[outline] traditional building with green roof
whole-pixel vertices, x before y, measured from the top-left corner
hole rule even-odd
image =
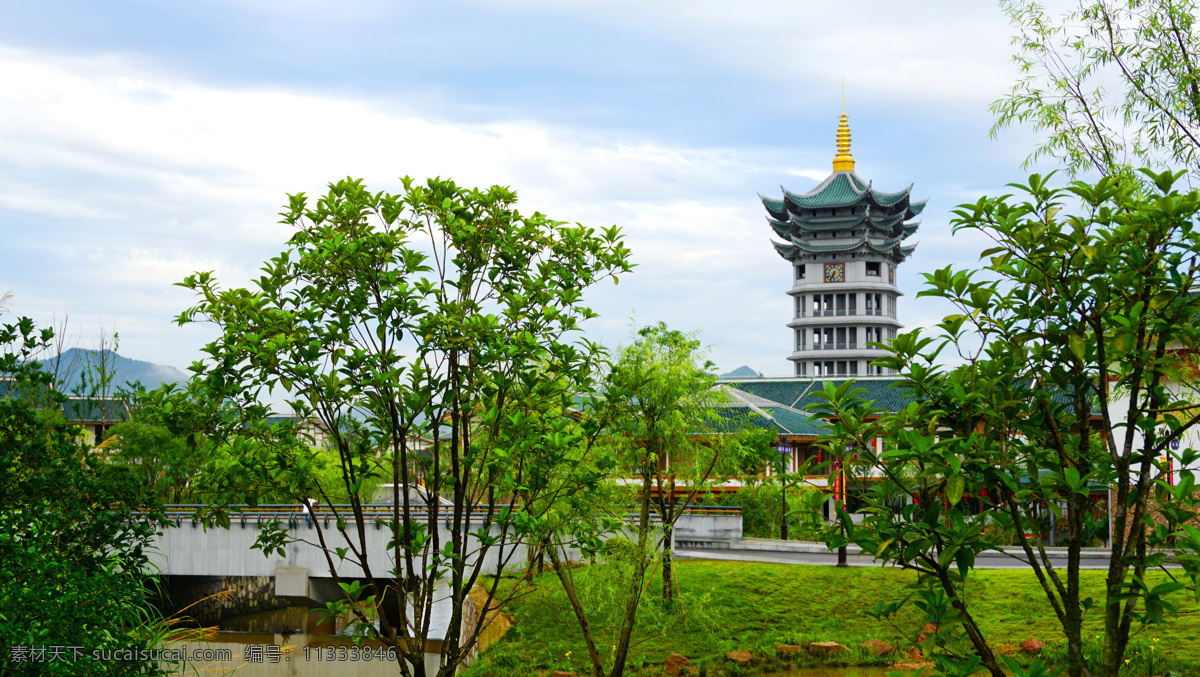
[[[892,340],[902,325],[897,318],[897,300],[901,293],[896,284],[896,267],[910,256],[916,247],[903,242],[915,233],[920,223],[912,221],[925,207],[926,201],[912,202],[909,188],[896,192],[881,192],[855,173],[847,117],[841,115],[832,174],[809,192],[798,195],[784,188],[782,198],[759,197],[767,211],[768,224],[783,242],[771,242],[778,253],[792,264],[793,319],[788,324],[793,333],[793,373],[798,376],[833,377],[887,375],[870,363],[885,353],[867,344]]]
[[[822,391],[827,382],[839,387],[846,379],[782,378],[722,379],[718,382],[726,397],[719,407],[721,416],[739,426],[765,428],[777,432],[776,449],[788,456],[785,465],[792,472],[797,471],[808,458],[820,461],[820,450],[813,445],[826,433],[822,420],[813,420],[812,412],[821,398],[816,394]],[[913,396],[900,377],[855,378],[856,387],[862,389],[861,397],[873,402],[878,409],[896,412],[912,401]],[[807,482],[813,486],[824,486],[829,469],[824,467],[818,475],[810,475]],[[765,470],[769,476],[772,469],[768,466]]]

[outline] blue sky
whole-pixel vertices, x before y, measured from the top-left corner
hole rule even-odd
[[[521,194],[521,209],[596,226],[622,225],[638,267],[633,275],[587,296],[602,317],[587,324],[588,336],[613,346],[627,339],[631,325],[663,320],[673,327],[699,331],[722,372],[746,364],[768,375],[788,374],[789,266],[773,252],[758,194],[807,190],[829,172],[843,77],[858,173],[889,192],[913,184],[915,198],[929,198],[914,257],[900,268],[901,318],[908,326],[929,326],[950,310],[916,296],[920,272],[947,265],[974,265],[983,242],[949,233],[950,210],[1019,178],[1033,139],[1020,129],[989,140],[989,106],[1019,76],[1009,61],[1009,27],[997,6],[984,2],[488,2],[405,3],[365,1],[19,2],[0,3],[0,293],[13,290],[12,311],[47,323],[66,314],[84,346],[115,329],[129,357],[185,368],[213,333],[210,327],[176,328],[171,319],[191,301],[174,283],[194,270],[214,270],[227,286],[244,285],[289,236],[275,217],[288,192],[319,193],[327,182],[352,174],[376,189],[396,189],[400,175],[443,175],[468,185],[508,184]]]

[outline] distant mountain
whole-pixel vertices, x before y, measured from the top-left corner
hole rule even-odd
[[[111,388],[127,387],[138,381],[149,391],[165,383],[185,382],[189,376],[173,367],[123,357],[110,350],[103,351],[73,348],[64,352],[61,356],[44,361],[43,366],[46,370],[57,373],[60,382],[58,386],[61,392],[70,394],[81,382],[81,376],[90,363],[93,373],[102,358],[106,360],[113,376]]]
[[[760,378],[761,374],[748,366],[744,365],[730,372],[721,375],[721,378],[736,379]]]

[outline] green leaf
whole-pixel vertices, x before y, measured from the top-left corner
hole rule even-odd
[[[962,498],[965,488],[965,478],[961,475],[953,475],[947,478],[946,487],[947,499],[952,506],[957,505]]]
[[[1086,355],[1086,349],[1084,336],[1080,334],[1075,334],[1070,337],[1069,342],[1070,350],[1079,362],[1084,362]]]

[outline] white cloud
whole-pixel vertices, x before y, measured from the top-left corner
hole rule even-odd
[[[786,269],[773,257],[752,188],[764,163],[744,152],[729,149],[677,148],[638,139],[553,127],[530,120],[472,125],[423,118],[411,111],[388,109],[375,101],[279,91],[221,89],[184,81],[121,60],[76,61],[9,49],[0,51],[0,79],[14,95],[0,96],[0,146],[9,150],[0,161],[0,174],[36,176],[36,180],[0,184],[0,205],[28,223],[53,217],[57,225],[25,237],[0,256],[0,267],[25,265],[32,276],[21,285],[38,287],[44,314],[57,307],[55,287],[89,318],[111,318],[139,358],[179,365],[190,363],[195,348],[165,323],[180,309],[181,290],[169,286],[193,270],[215,269],[226,284],[245,284],[262,260],[278,251],[288,232],[275,221],[286,192],[319,193],[326,182],[348,175],[366,177],[372,189],[397,188],[397,174],[453,176],[462,185],[510,184],[522,193],[522,208],[592,225],[621,224],[640,267],[618,287],[599,289],[590,296],[611,320],[593,327],[608,344],[625,339],[627,317],[636,310],[644,322],[664,319],[676,326],[704,329],[717,316],[740,317],[768,261],[776,264],[767,277],[786,279]],[[155,335],[130,341],[127,325]],[[815,176],[813,170],[791,170],[794,175]]]
[[[353,81],[335,92],[279,83],[267,66],[240,80],[218,59],[204,60],[208,81],[182,76],[148,54],[179,57],[169,49],[136,45],[121,54],[88,53],[80,57],[0,46],[0,290],[15,290],[14,310],[44,319],[67,303],[79,323],[116,325],[129,356],[184,367],[211,327],[174,328],[170,319],[189,302],[188,292],[170,285],[193,270],[214,269],[225,284],[245,285],[290,234],[276,216],[288,193],[322,194],[326,183],[349,175],[365,178],[372,190],[398,190],[398,175],[451,177],[463,185],[507,184],[520,191],[521,209],[596,226],[621,225],[639,267],[618,286],[605,284],[587,295],[602,316],[587,331],[610,345],[627,338],[629,318],[702,331],[723,371],[747,364],[769,375],[788,372],[789,268],[772,249],[756,193],[775,195],[780,182],[801,191],[827,176],[835,119],[814,139],[809,122],[835,110],[843,76],[860,167],[890,191],[917,180],[917,195],[932,197],[915,259],[901,269],[906,324],[929,325],[944,315],[938,305],[915,299],[920,269],[974,263],[975,239],[950,236],[945,214],[953,203],[975,200],[980,189],[1020,177],[1019,169],[994,181],[988,173],[1025,155],[1013,147],[987,146],[985,106],[1013,82],[1008,28],[995,5],[940,0],[925,3],[764,1],[736,6],[714,0],[679,3],[520,0],[439,6],[405,24],[413,8],[380,1],[287,3],[268,1],[235,4],[248,30],[213,29],[232,46],[249,34],[277,41],[276,25],[317,32],[329,26],[332,39],[361,32],[364,44],[380,44],[380,32],[414,30],[432,51],[410,65],[417,72],[431,71],[430,80],[382,80],[418,84],[375,94],[371,65],[354,64]],[[639,127],[636,117],[661,115],[648,100],[686,118],[689,102],[715,102],[719,112],[696,110],[697,125],[678,119],[680,129],[712,130],[723,139],[770,139],[733,146],[696,138],[664,143],[661,120]],[[511,55],[486,32],[492,19],[527,36],[552,31],[563,60],[546,65],[543,53],[515,44]],[[473,99],[472,82],[508,68],[531,101]],[[594,86],[586,105],[610,106],[625,131],[575,125],[569,120],[609,118],[572,110],[571,87]],[[450,30],[471,30],[483,40],[479,54],[455,49]],[[752,100],[721,100],[724,86],[757,93]],[[281,72],[305,67],[304,59],[275,54]],[[666,88],[640,98],[619,78],[637,76],[628,86]],[[457,12],[469,17],[464,26],[444,20]],[[538,108],[548,101],[562,110],[548,114]]]

